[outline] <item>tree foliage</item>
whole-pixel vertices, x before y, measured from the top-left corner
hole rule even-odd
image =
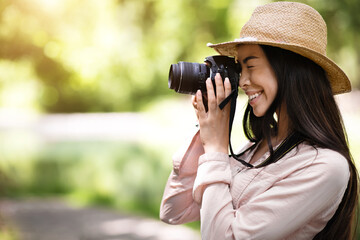
[[[267,3],[266,0],[251,1],[233,0],[216,1],[184,0],[171,2],[164,0],[105,0],[101,1],[91,0],[1,0],[0,6],[0,103],[2,108],[29,108],[45,112],[139,111],[148,103],[166,96],[175,95],[167,87],[168,72],[170,64],[180,61],[201,62],[206,56],[216,54],[205,46],[207,42],[220,42],[237,38],[241,27],[247,19],[256,5]],[[324,0],[314,1],[309,0],[304,2],[318,9],[328,23],[329,35],[329,55],[344,68],[351,78],[354,86],[358,87],[360,77],[356,69],[360,62],[359,32],[360,18],[358,14],[359,7],[355,0]]]

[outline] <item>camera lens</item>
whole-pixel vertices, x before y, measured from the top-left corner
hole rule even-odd
[[[205,80],[209,77],[210,71],[208,67],[204,64],[185,62],[180,62],[177,64],[172,64],[170,68],[169,75],[168,84],[169,88],[174,90],[179,93],[191,94],[195,94],[198,89],[205,89]]]

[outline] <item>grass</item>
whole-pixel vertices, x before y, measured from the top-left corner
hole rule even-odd
[[[9,225],[4,223],[3,219],[0,218],[0,239],[3,240],[18,240],[19,238],[17,233],[15,229],[11,228]]]
[[[2,159],[1,166],[8,180],[5,195],[11,197],[44,196],[54,195],[63,196],[80,204],[98,204],[111,206],[125,211],[136,212],[156,217],[158,216],[158,210],[164,186],[170,170],[170,165],[165,163],[163,153],[146,146],[132,143],[120,142],[55,142],[45,144],[40,150],[32,155],[26,155],[26,159]]]
[[[7,228],[2,228],[4,229],[0,229],[0,239],[5,240],[18,240],[18,238],[16,232],[14,230],[10,230]]]

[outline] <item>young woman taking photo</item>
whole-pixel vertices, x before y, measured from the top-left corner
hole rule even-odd
[[[188,144],[173,156],[173,170],[166,185],[160,211],[161,220],[171,224],[180,224],[200,219],[202,239],[208,240],[231,239],[351,239],[355,237],[356,221],[356,211],[358,204],[358,175],[350,153],[340,112],[333,95],[351,91],[349,79],[343,71],[331,60],[326,56],[327,32],[325,22],[318,12],[305,4],[286,2],[276,2],[257,7],[249,20],[242,28],[239,39],[229,42],[208,45],[222,55],[234,57],[241,66],[239,86],[249,98],[243,119],[243,129],[249,141],[235,158],[228,155],[229,143],[229,121],[230,105],[220,110],[219,105],[231,92],[229,78],[222,79],[219,73],[215,76],[215,87],[209,78],[206,82],[208,110],[205,109],[201,91],[197,92],[193,99],[193,103],[199,122],[200,129]]]

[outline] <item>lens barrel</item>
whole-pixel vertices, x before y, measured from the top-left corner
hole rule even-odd
[[[180,62],[177,64],[172,64],[169,71],[168,86],[169,88],[174,90],[179,93],[191,94],[195,94],[198,89],[206,90],[205,83],[206,79],[210,76],[210,70],[206,64],[193,63],[187,62]]]

